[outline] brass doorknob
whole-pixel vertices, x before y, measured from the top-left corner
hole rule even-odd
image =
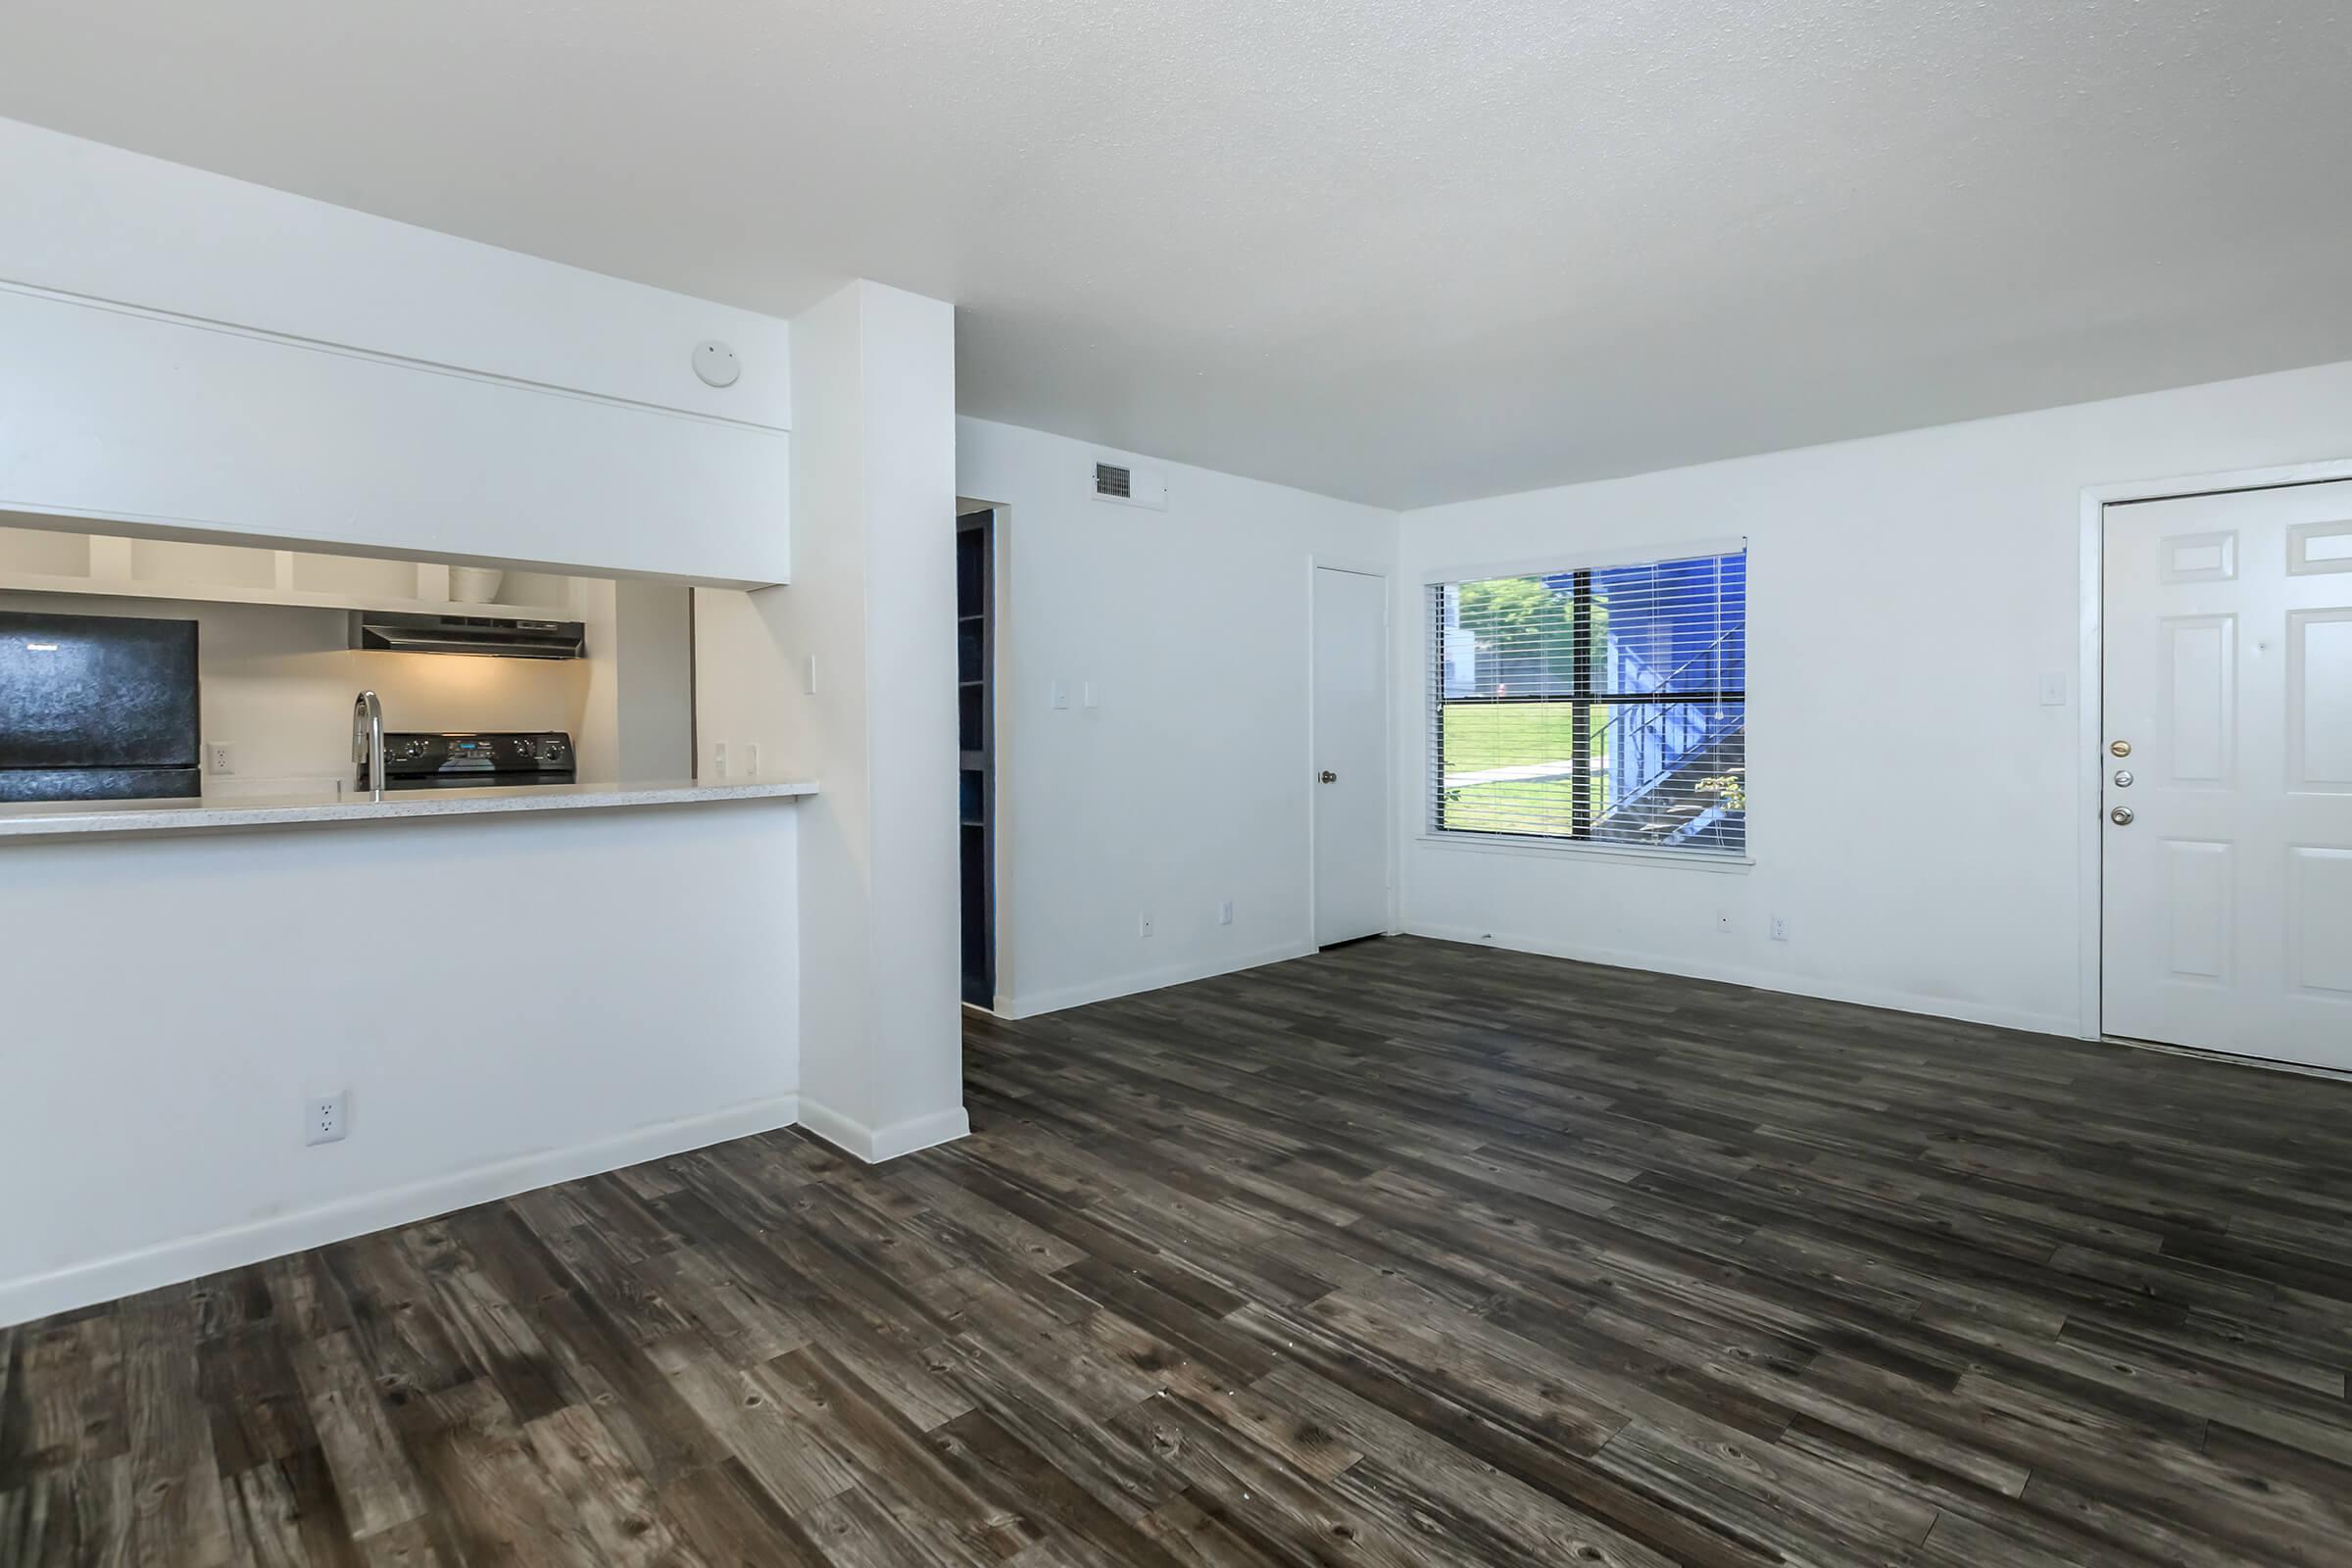
[[[2129,741],[2119,740],[2112,743],[2109,749],[2112,755],[2118,758],[2124,758],[2131,755],[2132,748]]]
[[[1337,782],[1338,774],[1334,771],[1327,769],[1320,771],[1320,782],[1327,784]]]
[[[2119,826],[2129,826],[2134,819],[2134,812],[2131,808],[2118,806],[2109,812],[2111,822]]]

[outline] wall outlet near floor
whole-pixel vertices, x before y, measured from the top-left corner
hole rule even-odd
[[[234,772],[233,754],[229,743],[207,743],[205,747],[205,760],[207,771],[215,775],[228,775]]]
[[[1231,925],[1234,921],[1234,901],[1227,899],[1220,903],[1218,914],[1218,924],[1223,925]]]
[[[746,777],[758,778],[760,771],[760,746],[757,743],[748,743],[744,749]]]
[[[1771,940],[1785,943],[1789,940],[1788,919],[1786,915],[1776,914],[1770,917],[1769,935]]]
[[[1153,918],[1148,913],[1139,915],[1138,926],[1139,938],[1151,938],[1153,934]]]
[[[305,1103],[305,1143],[312,1146],[341,1141],[347,1136],[348,1091],[339,1091],[328,1095],[315,1096]]]

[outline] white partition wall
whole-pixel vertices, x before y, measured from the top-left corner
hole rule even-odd
[[[795,1121],[798,1089],[796,844],[802,803],[751,803],[334,825],[95,842],[75,838],[0,845],[10,1091],[0,1097],[0,1172],[14,1197],[0,1208],[0,1326]],[[348,1139],[306,1148],[302,1123],[307,1096],[348,1095]],[[451,897],[453,888],[528,889],[530,919],[506,901]]]
[[[949,305],[862,281],[833,295],[794,320],[796,545],[792,586],[751,593],[698,592],[697,630],[701,765],[711,776],[723,746],[730,777],[753,766],[820,780],[823,792],[806,805],[801,883],[803,1122],[862,1158],[880,1159],[962,1135],[956,777],[954,318]]]

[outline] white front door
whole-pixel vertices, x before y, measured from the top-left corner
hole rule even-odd
[[[2352,480],[2106,507],[2105,557],[2102,1026],[2107,1034],[2352,1070]]]
[[[1385,577],[1319,566],[1313,571],[1312,651],[1313,816],[1316,942],[1326,945],[1384,932],[1389,924],[1387,774],[1388,584]]]

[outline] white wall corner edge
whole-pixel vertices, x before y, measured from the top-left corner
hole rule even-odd
[[[1318,951],[1312,942],[1288,944],[1244,955],[1217,957],[1200,962],[1110,977],[1078,985],[1001,999],[998,1014],[1008,1020],[1019,1020],[1086,1004],[1311,956]]]
[[[353,1196],[319,1206],[178,1239],[48,1273],[0,1281],[0,1327],[7,1327],[432,1217],[554,1185],[794,1125],[800,1121],[801,1098],[790,1093],[643,1127],[588,1144],[533,1152],[395,1188]]]
[[[2071,1016],[1990,1005],[1972,1001],[1870,986],[1850,986],[1822,981],[1819,977],[1732,964],[1693,965],[1675,956],[1561,944],[1512,934],[1423,922],[1407,922],[1405,934],[1595,964],[1724,983],[1780,993],[2039,1034],[2079,1038],[2079,1020]]]
[[[896,1123],[874,1130],[832,1108],[810,1101],[803,1101],[799,1123],[808,1132],[867,1164],[879,1163],[970,1136],[968,1113],[961,1104]]]

